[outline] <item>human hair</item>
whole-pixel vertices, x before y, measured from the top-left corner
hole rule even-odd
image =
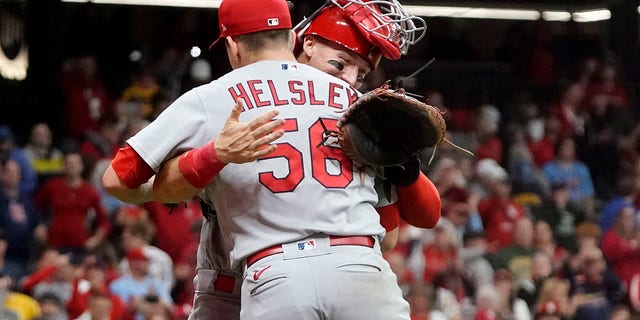
[[[565,299],[569,289],[569,285],[566,280],[557,278],[556,277],[552,277],[545,280],[542,285],[539,292],[538,297],[538,304],[545,303],[543,302],[550,301],[559,302],[558,299],[559,298]]]
[[[559,155],[561,148],[563,148],[566,142],[567,143],[572,143],[574,148],[576,148],[575,143],[575,139],[573,136],[569,135],[566,135],[562,136],[555,142],[554,147],[554,155],[557,157]]]
[[[132,235],[136,236],[148,242],[151,242],[152,240],[153,235],[153,231],[147,223],[142,221],[137,221],[127,227],[127,231]]]
[[[244,45],[248,51],[256,51],[274,48],[289,48],[291,38],[291,29],[279,29],[277,30],[273,30],[263,31],[240,35],[234,37],[236,40]]]

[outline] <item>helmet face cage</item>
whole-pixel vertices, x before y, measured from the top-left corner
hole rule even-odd
[[[424,37],[427,28],[426,23],[422,18],[408,14],[397,0],[328,0],[324,5],[307,18],[303,19],[294,29],[297,32],[306,27],[313,19],[321,9],[329,5],[333,5],[338,7],[344,11],[354,13],[360,10],[366,10],[368,16],[372,18],[376,21],[375,25],[359,23],[360,27],[378,37],[386,40],[397,45],[402,55],[406,55],[410,46],[416,43]]]

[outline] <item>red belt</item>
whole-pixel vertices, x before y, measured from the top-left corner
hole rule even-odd
[[[218,275],[215,281],[214,279],[213,285],[216,291],[220,291],[232,294],[234,292],[235,282],[236,277],[222,274],[218,274]]]
[[[364,246],[368,247],[373,248],[375,243],[374,239],[370,236],[330,236],[330,246],[353,245],[360,246]],[[257,261],[268,256],[284,252],[281,243],[264,249],[257,252],[251,255],[247,259],[247,266],[250,266]]]

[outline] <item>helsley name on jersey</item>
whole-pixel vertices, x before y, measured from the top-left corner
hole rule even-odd
[[[316,86],[312,80],[303,81],[299,80],[289,80],[287,83],[287,88],[282,88],[278,92],[273,80],[261,80],[257,79],[240,82],[228,88],[228,90],[234,101],[242,99],[245,105],[244,110],[268,106],[299,105],[308,105],[329,106],[338,109],[344,109],[359,97],[356,92],[352,87],[330,82],[326,92],[317,92]]]

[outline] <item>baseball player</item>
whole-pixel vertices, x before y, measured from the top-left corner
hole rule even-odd
[[[231,269],[241,265],[245,270],[241,293],[242,299],[241,319],[274,319],[279,318],[314,319],[338,317],[348,319],[408,319],[407,304],[397,286],[395,276],[381,255],[378,241],[384,233],[373,205],[379,200],[374,187],[375,172],[361,170],[359,179],[352,161],[339,148],[325,141],[327,128],[335,131],[339,111],[345,110],[357,95],[348,84],[327,76],[313,75],[318,71],[293,62],[284,52],[251,46],[258,40],[246,35],[246,24],[236,22],[248,16],[241,0],[226,0],[220,7],[220,25],[234,71],[212,83],[195,89],[184,95],[154,122],[128,142],[134,147],[145,149],[135,141],[150,141],[158,131],[179,116],[184,118],[173,132],[188,141],[209,142],[167,162],[155,178],[154,195],[166,202],[193,196],[205,187],[204,197],[215,205],[224,243],[230,251]],[[240,100],[226,121],[215,117],[226,110],[220,102]],[[258,61],[256,57],[264,57],[265,52],[286,59],[281,61]],[[260,12],[268,21],[285,19]],[[236,14],[229,14],[233,21],[225,19],[227,10]],[[217,101],[215,107],[205,101]]]
[[[360,29],[348,16],[353,12],[363,12],[360,4],[336,1],[332,4],[319,9],[316,14],[309,17],[312,22],[302,21],[296,28],[300,28],[297,45],[294,51],[297,55],[297,60],[312,66],[347,81],[357,89],[361,86],[365,75],[369,72],[376,69],[380,62],[382,56],[392,59],[406,53],[408,46],[419,40],[422,36],[414,37],[413,33],[421,31],[421,25],[410,24],[406,26],[393,25],[393,28],[403,30],[402,45],[393,45],[394,41],[384,38],[378,30],[384,29],[384,18],[377,19],[375,24],[368,20],[361,20]],[[380,201],[377,208],[381,218],[381,222],[387,232],[381,244],[383,251],[395,247],[398,237],[399,216],[412,225],[425,228],[433,227],[440,216],[441,200],[435,185],[420,171],[419,162],[410,169],[406,166],[395,168],[382,173],[386,178],[415,179],[413,183],[405,183],[395,189],[399,201],[389,204],[383,191],[379,189]],[[396,2],[387,12],[400,12],[403,8]],[[413,21],[402,13],[402,21]],[[367,27],[361,26],[368,22]],[[379,11],[371,10],[374,14]]]
[[[240,281],[235,281],[233,273],[225,271],[218,271],[225,263],[224,256],[217,255],[215,245],[221,243],[216,221],[208,219],[206,225],[203,229],[202,240],[198,255],[198,275],[195,280],[197,290],[194,313],[194,318],[214,318],[218,315],[225,319],[231,319],[238,304],[233,302],[233,294],[237,293]],[[316,67],[343,79],[350,79],[350,84],[356,86],[361,85],[361,78],[372,68],[376,68],[378,60],[371,60],[369,65],[361,59],[351,57],[354,53],[367,52],[371,47],[367,39],[350,37],[350,34],[359,35],[352,30],[333,28],[327,29],[329,23],[346,25],[343,17],[332,14],[329,19],[320,19],[326,14],[320,14],[313,21],[323,28],[309,28],[305,34],[310,39],[312,34],[341,44],[345,47],[329,51],[335,56],[323,55],[326,60],[317,59],[310,61],[310,57],[327,51],[327,46],[313,46],[321,41],[312,42],[313,54],[302,53],[299,57],[309,63],[316,62]],[[124,191],[113,190],[134,200],[142,201],[149,196],[149,192],[138,193],[142,188],[137,188],[135,183],[129,182],[135,180],[144,181],[155,172],[135,153],[124,152],[125,157],[118,157],[114,160],[113,167],[121,166],[120,172],[127,171],[122,177],[115,177],[120,182],[129,181],[128,187],[120,188]],[[334,41],[338,34],[346,37],[349,41]],[[132,168],[126,170],[122,169],[123,163],[127,165],[134,164]],[[133,197],[127,196],[125,192],[134,193]],[[109,174],[105,174],[105,180],[108,180]],[[198,301],[205,298],[209,301]],[[214,294],[197,294],[202,293],[216,293]],[[357,72],[346,73],[353,70]],[[348,49],[352,51],[345,51],[344,48]],[[358,65],[354,70],[353,65]],[[439,206],[439,197],[437,201]]]

